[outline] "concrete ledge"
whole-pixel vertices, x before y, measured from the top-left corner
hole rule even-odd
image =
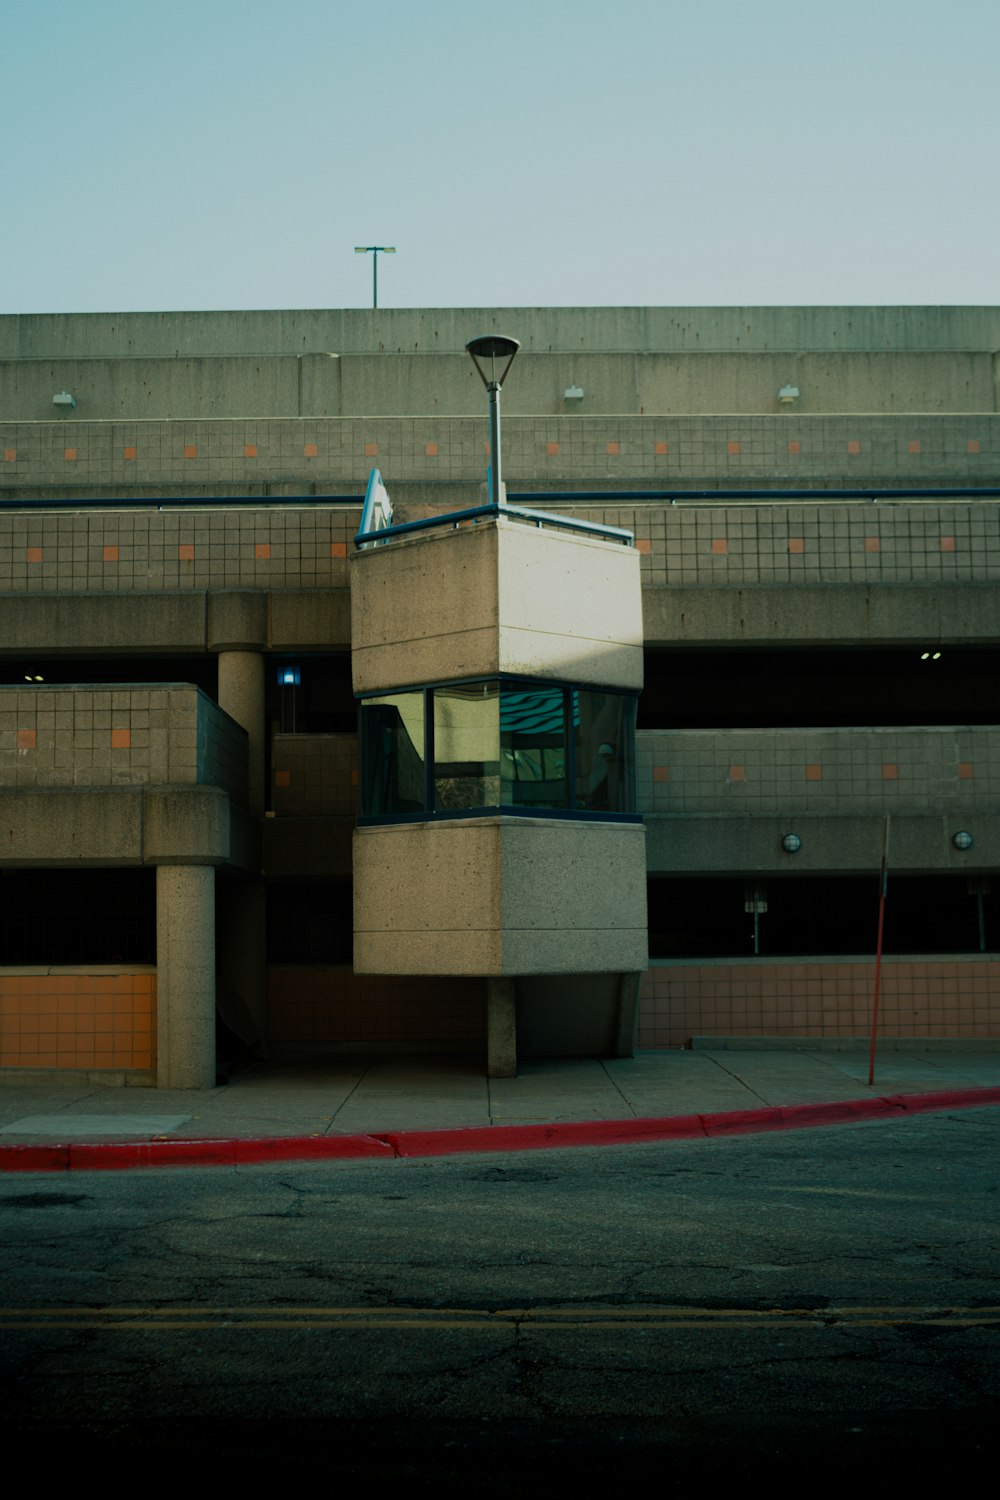
[[[226,792],[211,786],[168,786],[152,788],[86,790],[58,789],[0,792],[0,868],[136,866],[149,865],[233,864],[256,874],[260,869],[259,831],[254,820],[242,810],[232,808]]]
[[[16,790],[0,792],[0,867],[56,867],[80,865],[101,866],[140,865],[143,861],[143,795],[141,790]]]
[[[263,650],[267,642],[268,628],[267,594],[262,591],[224,590],[208,592],[207,599],[206,643],[211,652],[233,650]]]
[[[147,790],[144,795],[144,862],[160,865],[223,864],[229,860],[231,847],[230,807],[228,797],[216,789],[208,787],[167,787]]]
[[[346,653],[351,647],[351,615],[350,592],[348,588],[331,589],[274,591],[268,596],[270,649],[284,651],[343,649]]]
[[[648,586],[643,589],[644,640],[647,647],[668,647],[682,644],[731,649],[735,645],[756,646],[855,645],[862,640],[868,647],[936,641],[949,644],[993,643],[996,637],[996,622],[1000,607],[1000,584],[963,582],[959,588],[952,584],[766,584],[742,586]]]
[[[797,812],[783,814],[728,811],[702,814],[645,814],[647,868],[650,875],[677,876],[688,874],[731,876],[735,871],[788,875],[805,874],[878,875],[883,833],[883,813],[819,815]],[[892,874],[947,873],[977,874],[995,871],[1000,863],[1000,816],[980,809],[968,809],[924,815],[892,812]],[[951,837],[958,828],[972,828],[975,843],[969,851],[957,851]],[[782,836],[792,830],[802,837],[801,851],[790,857],[781,847]]]
[[[32,656],[117,653],[157,655],[205,651],[206,595],[199,592],[120,593],[108,594],[54,592],[45,594],[12,594],[0,598],[0,654],[17,657],[28,651]]]

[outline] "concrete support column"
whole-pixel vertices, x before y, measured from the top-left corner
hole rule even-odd
[[[634,1056],[640,992],[641,972],[623,972],[618,977],[615,1029],[611,1039],[611,1055],[621,1057]]]
[[[487,1076],[499,1078],[512,1078],[517,1076],[516,1014],[516,980],[509,978],[492,978],[487,980]]]
[[[221,989],[217,999],[222,1019],[248,1045],[261,1042],[266,1038],[266,897],[264,880],[223,878],[218,880],[217,927],[218,970]]]
[[[157,866],[157,1087],[200,1090],[216,1086],[215,1040],[215,868],[207,865]]]
[[[219,706],[247,731],[249,740],[248,810],[256,816],[263,816],[265,804],[265,666],[262,652],[248,650],[223,650],[218,653],[218,684]]]

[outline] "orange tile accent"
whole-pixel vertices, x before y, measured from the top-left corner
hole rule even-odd
[[[287,770],[275,770],[275,785],[281,787],[288,787],[291,782],[291,773]]]
[[[848,454],[853,455],[858,455],[861,451],[861,445],[859,441],[855,440],[848,441],[847,448]]]
[[[977,440],[968,440],[967,445],[967,452],[971,454],[978,454],[980,451],[980,442]]]
[[[271,555],[271,547],[270,543],[257,543],[255,546],[255,559],[260,560],[269,560]]]
[[[898,780],[898,767],[897,763],[882,763],[882,780]]]
[[[956,552],[956,540],[954,536],[946,535],[940,536],[940,550],[943,552]]]
[[[257,444],[246,444],[243,449],[244,457],[247,458],[256,458],[258,455]]]
[[[666,766],[653,766],[653,783],[665,783],[669,781],[669,768]]]
[[[974,763],[968,762],[959,762],[957,766],[958,779],[969,780],[973,779],[974,773]]]
[[[364,452],[366,457],[376,457],[378,454],[378,444],[373,442],[365,443]]]
[[[731,455],[738,455],[741,450],[741,444],[737,441],[731,441],[727,443],[727,452]]]
[[[807,763],[805,769],[805,776],[807,781],[814,782],[823,780],[823,768],[821,763]]]
[[[713,538],[711,542],[711,553],[715,555],[724,556],[728,554],[728,542],[726,538]]]
[[[734,764],[729,767],[729,771],[728,778],[730,782],[739,783],[745,782],[746,778],[745,766],[741,764]]]
[[[28,563],[38,563],[43,561],[44,551],[42,547],[38,546],[29,546],[26,550],[26,559]]]
[[[793,440],[788,442],[787,447],[788,453],[792,455],[799,455],[801,451],[801,445],[799,441]]]
[[[119,559],[119,547],[116,545],[105,545],[103,548],[103,561],[107,563],[116,563]]]
[[[560,446],[558,442],[551,441],[546,444],[546,451],[548,456],[557,456],[560,450]]]
[[[72,462],[77,460],[78,450],[74,447],[68,447],[64,449],[64,461]]]
[[[193,459],[197,458],[197,447],[194,445],[185,445],[183,451],[183,455],[185,459]]]
[[[918,440],[910,440],[908,443],[908,452],[911,454],[920,454],[921,450],[921,442]]]
[[[606,453],[611,456],[616,456],[620,455],[621,449],[620,441],[609,441],[606,445]]]
[[[330,556],[336,558],[345,558],[347,555],[347,544],[344,542],[332,542],[330,545]]]
[[[305,457],[310,458],[318,457],[318,446],[313,443],[305,444],[303,451]]]
[[[650,539],[637,539],[635,545],[638,552],[642,555],[649,555],[651,552],[651,543]]]
[[[665,456],[669,454],[669,446],[668,442],[660,440],[655,442],[654,447],[654,453],[658,456]]]
[[[195,554],[195,548],[194,544],[179,544],[178,549],[178,560],[189,561],[194,560]]]
[[[803,554],[805,550],[805,539],[801,537],[790,537],[788,540],[788,552],[791,554]]]
[[[866,536],[864,540],[864,549],[866,553],[879,553],[881,545],[879,536]]]
[[[137,457],[137,450],[135,446],[126,446],[123,450],[123,456],[126,461],[135,461]]]
[[[17,457],[17,450],[13,448],[8,448],[4,450],[4,462],[15,462]]]
[[[122,728],[114,729],[111,730],[111,745],[113,749],[127,749],[131,748],[131,730]]]
[[[33,729],[19,729],[17,732],[17,750],[24,750],[33,749],[37,748],[37,732]]]

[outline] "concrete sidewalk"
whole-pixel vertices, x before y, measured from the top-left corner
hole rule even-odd
[[[438,1131],[700,1116],[902,1096],[1000,1087],[1000,1040],[974,1045],[942,1042],[886,1043],[880,1045],[874,1087],[868,1088],[868,1048],[860,1044],[700,1039],[692,1050],[640,1053],[634,1059],[525,1062],[514,1080],[486,1080],[481,1058],[452,1055],[326,1056],[305,1061],[255,1062],[234,1073],[230,1084],[203,1093],[118,1087],[54,1076],[8,1075],[0,1082],[0,1152],[16,1146],[166,1140],[267,1140]],[[489,1150],[488,1134],[478,1149]]]

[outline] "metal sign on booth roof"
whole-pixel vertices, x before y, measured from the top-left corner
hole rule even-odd
[[[393,524],[393,508],[379,470],[375,467],[370,474],[367,486],[359,531],[359,537],[388,528]],[[357,544],[359,549],[376,545],[376,540],[364,542],[360,540]]]

